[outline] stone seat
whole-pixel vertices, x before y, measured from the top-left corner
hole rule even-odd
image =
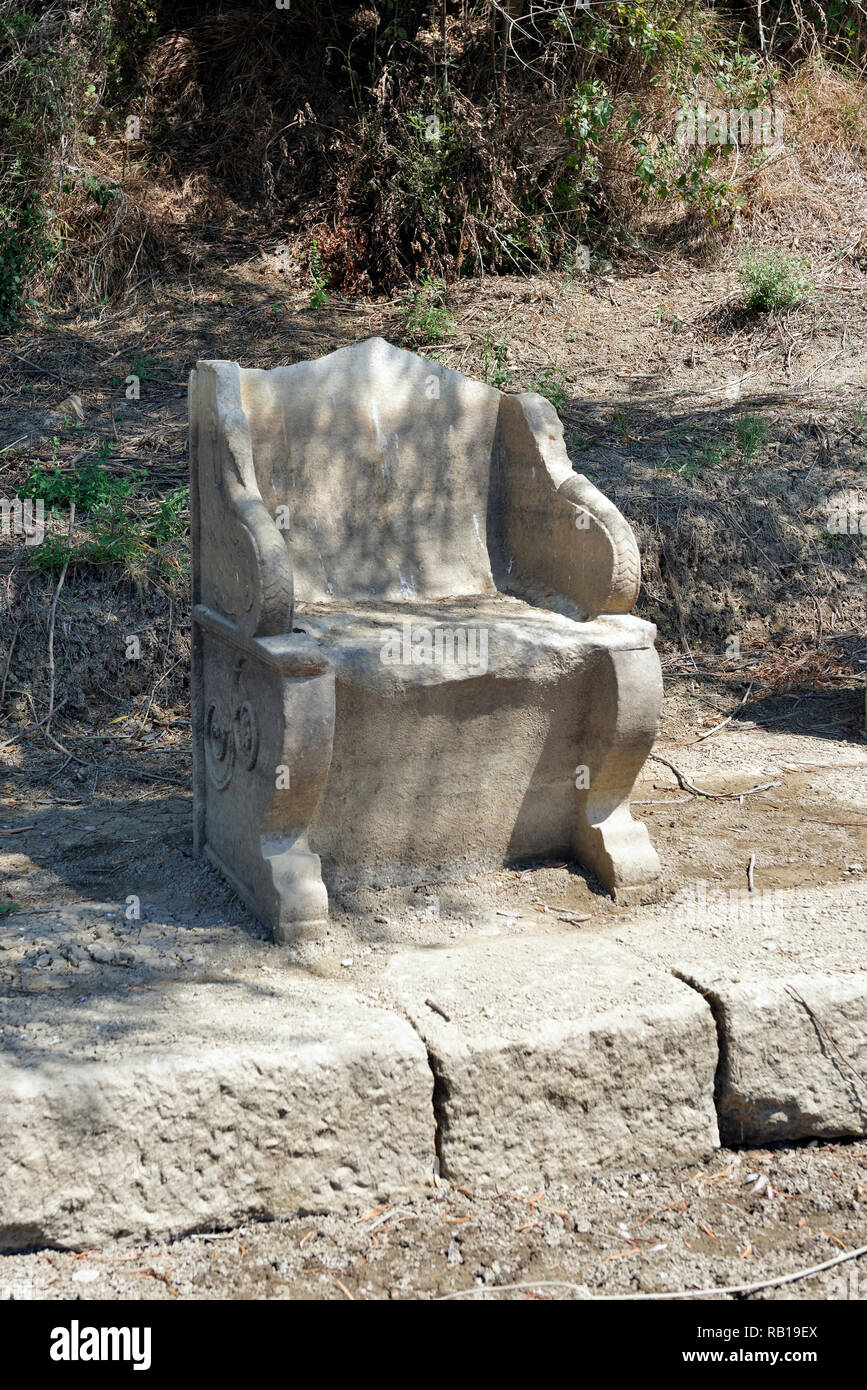
[[[198,363],[190,389],[194,588],[193,718],[196,840],[280,941],[323,927],[329,888],[438,879],[541,856],[574,857],[620,898],[648,890],[660,868],[644,827],[630,818],[629,793],[655,735],[662,687],[652,625],[629,614],[638,593],[639,563],[633,534],[621,514],[569,461],[557,412],[539,395],[510,396],[374,338],[312,362],[262,372],[228,363]]]
[[[327,652],[338,680],[383,691],[408,683],[424,685],[483,678],[551,680],[594,664],[608,648],[645,647],[654,634],[652,625],[632,616],[612,621],[603,615],[592,621],[582,621],[504,594],[438,600],[358,602],[349,608],[317,603],[295,605],[295,632],[313,637]]]
[[[576,771],[588,745],[594,681],[606,679],[599,665],[609,651],[642,651],[653,636],[650,626],[635,618],[582,622],[503,594],[454,600],[360,603],[349,610],[318,604],[296,607],[295,624],[326,653],[335,675],[335,732],[329,777],[308,838],[321,859],[326,886],[336,888],[447,878],[501,867],[503,863],[553,855],[571,858],[576,852]],[[600,771],[591,751],[586,782]],[[656,867],[645,857],[645,874]]]

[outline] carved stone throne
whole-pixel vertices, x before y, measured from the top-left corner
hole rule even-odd
[[[217,361],[199,363],[190,380],[194,596],[193,719],[196,846],[216,863],[248,906],[284,941],[321,928],[328,914],[327,889],[444,879],[539,857],[575,858],[620,899],[647,888],[660,872],[645,826],[630,817],[629,794],[655,737],[662,687],[653,626],[630,615],[639,587],[639,556],[632,530],[613,504],[570,464],[554,407],[536,394],[509,395],[375,338],[312,361],[265,371]]]

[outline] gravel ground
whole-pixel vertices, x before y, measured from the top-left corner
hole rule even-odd
[[[48,1250],[0,1258],[0,1298],[58,1300],[81,1299],[356,1299],[433,1299],[454,1294],[474,1297],[580,1299],[740,1286],[774,1278],[824,1262],[867,1243],[867,1150],[862,1140],[738,1152],[720,1151],[704,1171],[694,1166],[592,1178],[568,1188],[507,1192],[483,1199],[443,1182],[411,1202],[339,1215],[297,1215],[279,1222],[246,1224],[229,1232],[200,1233],[173,1241],[73,1253]],[[816,1276],[749,1295],[757,1299],[867,1299],[867,1262],[851,1260]],[[497,1288],[518,1283],[530,1287],[496,1293]]]

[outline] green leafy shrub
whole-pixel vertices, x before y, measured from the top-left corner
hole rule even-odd
[[[558,412],[564,409],[568,403],[568,395],[565,387],[563,371],[559,367],[551,366],[544,369],[537,380],[530,388],[533,391],[549,400]]]
[[[91,513],[122,503],[134,496],[141,474],[124,477],[111,476],[105,469],[113,448],[110,442],[103,442],[95,458],[85,462],[75,471],[57,466],[47,471],[40,462],[30,469],[17,494],[23,498],[40,498],[49,510],[74,504],[78,512]]]
[[[189,487],[181,487],[169,492],[149,515],[142,517],[140,511],[149,504],[139,496],[145,473],[117,476],[108,470],[112,445],[104,441],[96,455],[76,470],[44,467],[40,462],[32,466],[17,493],[23,498],[40,498],[55,518],[59,508],[75,507],[77,521],[85,532],[85,539],[73,544],[67,531],[55,531],[28,553],[28,564],[37,570],[57,572],[66,564],[120,564],[140,574],[152,566],[163,573],[178,565],[178,559],[170,553],[171,543],[182,539],[188,530]]]
[[[316,309],[326,306],[329,302],[329,297],[327,291],[329,287],[329,278],[324,270],[321,252],[318,239],[314,238],[311,242],[308,257],[308,269],[312,280],[313,288],[309,297],[309,304],[311,308]]]
[[[149,524],[149,530],[154,539],[160,541],[170,541],[184,535],[187,528],[182,514],[189,509],[189,487],[181,487],[168,494],[159,507],[156,518]]]
[[[744,287],[746,304],[750,309],[762,311],[774,311],[796,307],[808,300],[814,288],[807,263],[804,259],[784,252],[768,252],[760,255],[748,254],[741,261],[739,272],[740,283]]]
[[[599,144],[611,118],[613,106],[607,87],[601,79],[595,78],[576,84],[571,95],[568,113],[563,122],[564,130],[574,143],[574,148],[566,158],[566,166],[574,172],[568,190],[570,198],[579,197],[587,184],[597,182],[599,177]]]

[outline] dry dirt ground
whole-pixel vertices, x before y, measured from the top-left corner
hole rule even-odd
[[[867,535],[828,529],[828,507],[838,494],[861,506],[867,421],[863,312],[867,283],[857,260],[827,254],[812,306],[760,322],[738,313],[733,265],[660,270],[646,259],[587,277],[467,282],[451,294],[456,330],[428,348],[449,365],[513,388],[556,390],[573,459],[617,502],[638,531],[645,567],[639,614],[659,623],[667,699],[657,752],[706,791],[751,794],[712,800],[685,790],[665,762],[649,762],[634,796],[662,856],[664,899],[701,882],[743,890],[752,854],[756,888],[785,890],[806,904],[853,885],[853,912],[862,903],[867,861],[867,745],[863,733]],[[191,857],[187,575],[181,555],[175,578],[71,570],[56,603],[54,745],[41,724],[49,707],[48,633],[55,582],[30,570],[25,546],[4,540],[0,592],[6,610],[0,631],[0,983],[6,1020],[3,1045],[31,1058],[62,1044],[62,1012],[95,988],[146,989],[168,979],[274,969],[274,950],[212,869]],[[599,1294],[743,1284],[823,1261],[866,1242],[864,1142],[718,1154],[709,1168],[598,1177],[563,1192],[506,1194],[484,1201],[444,1184],[403,1208],[279,1222],[78,1256],[48,1251],[0,1258],[0,1287],[39,1297],[426,1297],[514,1282],[564,1279]],[[309,308],[298,265],[273,246],[223,246],[206,251],[190,278],[147,279],[120,312],[48,316],[0,343],[4,361],[0,415],[0,490],[9,495],[35,459],[68,467],[110,442],[113,472],[146,471],[146,498],[185,482],[185,380],[196,357],[227,357],[260,367],[312,357],[374,333],[400,341],[405,307],[400,299]],[[639,932],[655,907],[617,908],[585,874],[565,865],[518,866],[473,882],[337,900],[329,939],[284,966],[360,980],[394,944],[452,939],[478,930]],[[860,1261],[758,1297],[857,1297]],[[73,391],[81,396],[86,418],[79,425],[50,412]],[[744,417],[762,422],[755,454],[742,448]],[[126,401],[123,380],[140,366],[142,399]],[[142,636],[142,660],[124,659],[128,634]],[[140,920],[123,916],[131,894],[141,902]],[[25,1027],[36,994],[42,1022]],[[576,1296],[552,1287],[528,1296]]]
[[[110,731],[76,747],[86,758],[87,779],[66,796],[49,778],[25,788],[17,777],[0,801],[0,983],[10,1004],[47,990],[62,999],[77,996],[92,977],[122,978],[130,987],[172,971],[241,967],[274,955],[258,926],[207,862],[192,857],[189,729],[184,723],[135,741]],[[739,695],[688,677],[671,676],[657,748],[634,789],[634,814],[646,821],[662,862],[662,904],[704,881],[710,890],[745,891],[751,857],[755,890],[785,890],[797,902],[828,888],[857,891],[867,883],[867,740],[860,726],[864,699],[858,691],[831,697],[782,697],[737,709]],[[297,948],[293,965],[351,979],[370,953],[412,942],[439,942],[477,932],[483,917],[508,930],[573,930],[585,913],[589,932],[632,922],[632,910],[617,906],[592,877],[577,866],[551,860],[460,881],[335,895],[327,941]],[[709,798],[681,789],[671,765]],[[727,705],[736,711],[730,722],[708,735]],[[127,916],[128,900],[135,897],[140,916]],[[633,910],[651,916],[653,903]]]

